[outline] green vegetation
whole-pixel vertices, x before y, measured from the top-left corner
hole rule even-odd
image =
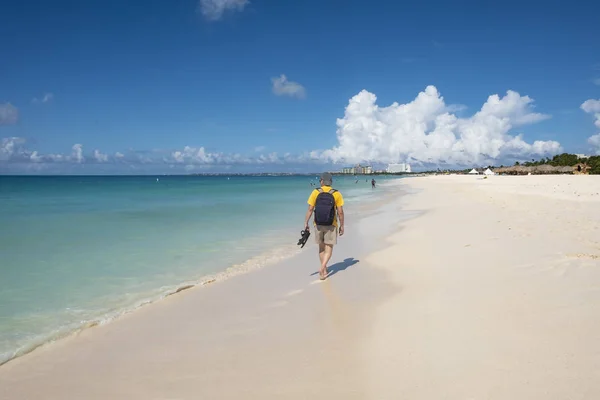
[[[513,165],[518,166],[525,166],[527,167],[545,165],[550,165],[555,167],[566,166],[574,166],[580,163],[584,163],[591,167],[590,174],[595,174],[600,175],[600,155],[587,157],[588,158],[578,158],[576,154],[562,153],[563,154],[556,155],[551,158],[547,157],[539,160],[532,159],[531,161],[521,162],[518,161]],[[460,173],[467,174],[472,168],[462,169],[445,169],[443,170],[439,169],[433,170],[423,171],[424,174],[435,173]],[[494,170],[498,166],[488,166],[488,168]],[[502,164],[501,168],[505,168]]]
[[[580,163],[585,163],[591,167],[590,174],[600,174],[600,156],[593,156],[586,158],[578,158],[575,154],[563,153],[562,154],[556,155],[552,158],[543,158],[537,161],[533,159],[531,162],[525,162],[521,164],[518,162],[515,163],[516,166],[520,165],[527,166],[537,166],[541,165],[562,166],[574,166]]]
[[[596,174],[600,175],[600,156],[593,156],[587,159],[587,163],[591,168],[590,173],[592,174]]]

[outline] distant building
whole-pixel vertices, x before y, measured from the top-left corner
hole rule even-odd
[[[359,164],[358,164],[353,167],[349,167],[343,168],[341,172],[344,174],[360,175],[365,174],[372,174],[373,172],[372,166],[363,166]]]
[[[589,156],[584,154],[574,154],[576,155],[578,159],[587,158],[589,158]]]
[[[410,164],[405,163],[402,163],[398,164],[389,164],[387,168],[386,172],[391,173],[409,173],[411,172],[411,168]]]

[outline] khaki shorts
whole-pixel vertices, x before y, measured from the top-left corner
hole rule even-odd
[[[337,227],[333,226],[318,226],[317,224],[316,229],[315,236],[315,243],[319,244],[323,243],[329,245],[333,245],[337,244]]]

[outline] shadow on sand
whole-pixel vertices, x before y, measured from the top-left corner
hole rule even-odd
[[[347,258],[340,262],[334,264],[330,266],[328,266],[327,271],[328,271],[327,278],[329,278],[337,273],[341,271],[343,271],[359,262],[359,260],[355,259],[351,257],[352,258]],[[317,271],[313,273],[310,276],[318,275],[320,273]]]

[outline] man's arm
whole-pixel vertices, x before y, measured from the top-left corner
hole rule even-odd
[[[337,210],[339,221],[339,226],[338,231],[339,229],[339,234],[341,237],[344,233],[344,213],[343,206],[339,206],[338,208],[337,206]]]
[[[309,222],[311,217],[314,210],[314,206],[310,205],[309,205],[305,216],[305,220],[304,224],[305,230],[309,230]]]
[[[316,198],[318,194],[318,192],[315,188],[311,193],[307,201],[308,205],[308,208],[306,213],[305,216],[304,226],[305,230],[309,230],[309,223],[310,219],[315,207],[316,203]]]

